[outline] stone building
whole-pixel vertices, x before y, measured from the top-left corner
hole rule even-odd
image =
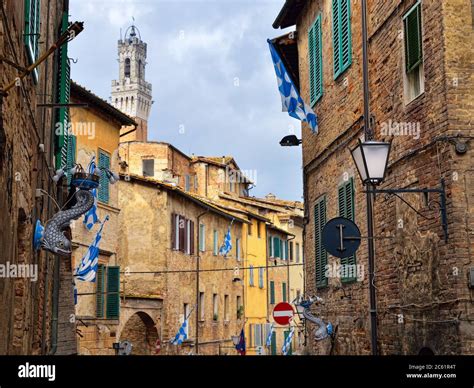
[[[160,354],[234,354],[231,337],[240,333],[244,323],[242,311],[243,299],[243,288],[239,276],[239,269],[245,256],[245,248],[242,243],[242,225],[248,221],[172,184],[151,178],[128,173],[119,183],[120,196],[119,249],[120,265],[123,269],[121,314],[117,338],[121,341],[129,340],[133,345],[133,354],[156,354],[156,343],[160,342]],[[188,320],[188,339],[178,347],[170,344],[186,316]],[[232,251],[225,257],[218,253],[229,226],[232,234]]]
[[[117,185],[112,185],[105,179],[101,183],[98,193],[97,212],[99,222],[103,222],[107,216],[109,220],[105,223],[100,244],[98,273],[95,282],[75,281],[77,289],[76,322],[78,334],[78,354],[114,354],[113,345],[116,340],[119,318],[120,294],[111,292],[114,286],[120,285],[120,265],[117,253],[118,246],[119,218],[120,211]],[[94,155],[98,167],[106,167],[115,172],[119,172],[118,155],[120,131],[123,126],[131,126],[136,124],[133,119],[115,108],[79,84],[71,82],[71,102],[75,104],[87,104],[87,106],[71,109],[72,132],[70,136],[72,157],[70,163],[77,163],[86,168]],[[94,240],[100,224],[98,223],[89,230],[85,225],[83,216],[73,223],[72,232],[73,242],[72,265],[73,270],[78,266]]]
[[[33,231],[36,220],[47,221],[57,210],[54,201],[62,205],[65,198],[65,192],[51,180],[55,170],[61,166],[61,155],[67,156],[64,139],[55,132],[57,122],[63,118],[67,108],[55,110],[40,104],[67,103],[69,65],[67,59],[67,44],[62,46],[5,94],[3,90],[28,66],[34,63],[59,37],[68,27],[68,1],[54,0],[50,2],[7,0],[0,3],[0,56],[5,59],[0,64],[0,183],[2,187],[0,194],[0,265],[28,266],[31,271],[27,277],[3,276],[0,280],[0,354],[68,354],[76,352],[74,325],[69,322],[70,316],[74,311],[72,296],[70,262],[68,258],[61,259],[43,251],[33,251]]]
[[[135,119],[138,125],[133,127],[124,127],[121,133],[123,142],[132,140],[143,141],[147,141],[148,125],[148,119],[153,102],[152,99],[152,85],[145,80],[145,74],[147,54],[147,44],[141,40],[140,31],[133,25],[126,30],[124,38],[118,41],[119,80],[112,80],[112,105]]]
[[[378,348],[379,354],[472,354],[474,350],[473,310],[472,306],[473,286],[468,279],[474,263],[472,248],[474,177],[472,173],[472,124],[474,114],[473,41],[474,36],[472,6],[469,0],[438,1],[434,0],[384,1],[368,1],[368,46],[371,123],[376,140],[393,141],[386,178],[380,188],[437,188],[442,178],[446,181],[449,239],[445,243],[436,196],[402,195],[409,206],[398,197],[377,195],[374,206],[375,249],[375,281],[377,306]],[[307,349],[313,354],[368,354],[372,351],[368,295],[367,242],[363,241],[355,256],[342,261],[327,254],[321,244],[321,231],[326,221],[340,215],[354,220],[367,237],[365,193],[349,151],[363,135],[362,26],[361,1],[334,1],[325,0],[303,1],[287,0],[274,23],[275,29],[296,26],[296,32],[273,41],[300,88],[301,95],[318,116],[319,132],[314,134],[306,125],[302,125],[305,209],[305,234],[306,293],[324,298],[325,304],[314,308],[314,313],[335,324],[336,332],[332,340],[314,341],[312,329]],[[331,270],[338,264],[353,264],[361,266],[357,277]]]

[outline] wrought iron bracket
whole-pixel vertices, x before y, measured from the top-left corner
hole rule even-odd
[[[441,215],[441,222],[444,234],[444,239],[446,244],[448,241],[448,230],[447,209],[446,188],[444,179],[441,179],[439,187],[435,188],[416,188],[394,189],[379,189],[373,188],[364,192],[372,194],[382,194],[395,195],[401,199],[406,203],[414,210],[419,214],[421,214],[418,211],[401,197],[397,194],[414,193],[439,193],[440,202],[439,203]]]

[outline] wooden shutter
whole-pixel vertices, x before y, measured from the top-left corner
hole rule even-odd
[[[280,247],[280,238],[278,237],[273,237],[273,256],[276,257],[281,258]]]
[[[352,59],[350,10],[350,0],[332,0],[333,22],[333,38],[334,76],[336,78],[346,70],[351,64]]]
[[[177,214],[173,213],[171,215],[171,249],[174,250],[176,249],[176,237],[177,239],[176,232],[176,215]]]
[[[275,286],[274,281],[270,281],[270,304],[275,304]]]
[[[272,332],[271,343],[271,353],[272,355],[276,355],[277,354],[277,350],[276,345],[277,347],[276,340],[276,331]]]
[[[120,312],[120,266],[108,266],[107,269],[107,296],[106,311],[106,315],[108,319],[118,319]]]
[[[412,8],[404,18],[405,53],[406,65],[406,72],[408,73],[415,69],[422,61],[423,54],[422,53],[422,38],[421,15],[421,4],[418,4]]]
[[[186,219],[182,216],[180,214],[179,219],[179,249],[181,252],[185,252],[186,231]]]
[[[30,64],[34,63],[39,57],[40,19],[41,17],[40,0],[25,0],[24,4],[25,10],[25,15],[24,42],[26,46],[27,50],[28,59]],[[37,81],[38,73],[36,68],[34,72],[35,82]]]
[[[96,278],[96,314],[97,318],[104,318],[104,308],[105,274],[105,266],[99,263]]]
[[[287,301],[287,285],[284,281],[282,284],[282,301],[285,302]]]
[[[190,254],[193,255],[194,253],[194,222],[192,221],[190,221],[190,240],[191,245],[190,250]]]
[[[328,261],[327,258],[327,254],[326,250],[322,247],[322,230],[326,222],[326,198],[324,197],[315,204],[314,209],[314,238],[315,260],[316,286],[317,288],[321,288],[327,286],[328,282],[326,275],[325,277],[326,266]]]
[[[100,179],[100,184],[98,192],[98,200],[104,203],[109,203],[109,187],[110,183],[104,168],[110,169],[110,155],[104,151],[99,149],[99,158],[98,165],[99,169],[102,169]]]
[[[322,68],[323,64],[322,59],[322,44],[321,15],[319,15],[314,23],[311,27],[308,33],[309,59],[310,71],[309,69],[310,87],[310,95],[311,107],[323,96],[323,72]]]
[[[338,189],[339,217],[344,217],[352,221],[355,221],[355,215],[354,192],[354,182],[352,176],[348,182],[341,185]],[[356,256],[355,254],[352,256],[341,259],[341,266],[349,265],[356,266]],[[347,277],[341,277],[341,282],[351,282],[356,280],[356,276],[351,276]]]

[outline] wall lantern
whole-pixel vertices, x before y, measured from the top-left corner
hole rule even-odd
[[[295,135],[287,135],[289,136],[285,136],[280,142],[280,145],[285,147],[292,146],[299,146],[302,142],[302,140],[297,138],[297,136]]]
[[[379,185],[384,180],[391,146],[391,143],[372,141],[361,142],[359,139],[359,143],[351,152],[363,184]]]

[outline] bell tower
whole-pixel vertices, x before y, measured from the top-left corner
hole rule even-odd
[[[140,32],[135,25],[128,27],[123,38],[118,41],[119,80],[112,80],[112,105],[128,115],[134,118],[138,125],[136,131],[132,131],[131,127],[123,128],[121,134],[128,133],[127,135],[122,137],[120,141],[129,141],[134,140],[147,142],[147,124],[152,102],[152,85],[145,81],[145,73],[147,53],[147,44],[141,40]]]

